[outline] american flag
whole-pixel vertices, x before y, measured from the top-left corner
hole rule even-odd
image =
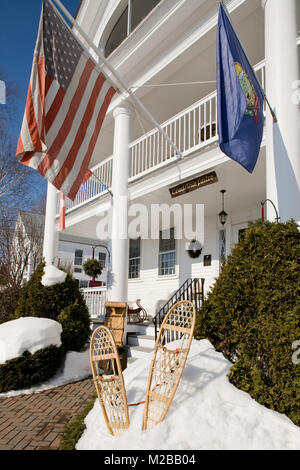
[[[59,231],[61,231],[65,230],[65,224],[66,206],[66,197],[61,191],[60,196],[60,205],[59,224]]]
[[[107,109],[116,91],[109,83],[105,75],[96,69],[96,65],[88,53],[78,41],[68,27],[56,12],[49,0],[43,0],[43,4],[38,36],[34,56],[25,112],[18,144],[16,157],[23,164],[35,169],[58,189],[73,201],[80,187],[92,174],[88,168]]]

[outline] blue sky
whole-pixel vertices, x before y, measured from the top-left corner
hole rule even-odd
[[[8,81],[13,83],[17,86],[18,92],[16,115],[11,130],[16,140],[19,134],[22,122],[31,70],[34,49],[36,41],[40,16],[41,12],[42,0],[0,0],[0,67],[5,73]],[[46,181],[36,172],[32,170],[36,175],[33,174],[37,189],[37,197],[46,190]],[[62,0],[62,2],[74,17],[80,0]]]
[[[0,66],[5,70],[8,80],[14,82],[18,87],[20,94],[18,101],[18,105],[17,126],[20,128],[26,101],[27,91],[30,75],[34,48],[37,36],[39,22],[41,10],[42,0],[1,0],[0,7]],[[63,0],[64,6],[74,15],[79,4],[79,0]]]

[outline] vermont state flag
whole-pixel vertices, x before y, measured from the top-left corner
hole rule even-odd
[[[264,123],[263,109],[264,99],[264,93],[260,84],[237,36],[222,4],[220,4],[218,24],[217,47],[217,82],[218,104],[218,122],[219,146],[226,155],[239,163],[252,174],[259,154],[262,139]]]

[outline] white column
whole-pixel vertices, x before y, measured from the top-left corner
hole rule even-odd
[[[130,155],[129,146],[131,139],[132,117],[132,110],[130,106],[125,104],[118,107],[114,112],[115,125],[114,134],[113,168],[112,187],[111,225],[110,229],[111,237],[111,241],[110,245],[111,251],[111,271],[109,276],[108,289],[108,298],[110,301],[123,302],[127,302],[128,292],[128,266],[129,252],[128,229],[128,183],[130,163]]]
[[[296,41],[297,33],[297,9],[296,0],[263,0],[262,3],[265,8],[265,47],[266,69],[266,95],[278,118],[278,123],[274,123],[269,111],[267,111],[267,145],[266,149],[267,197],[273,201],[278,210],[282,223],[292,218],[300,222],[300,113],[299,106],[293,102],[294,85],[299,80],[298,57]],[[274,221],[275,217],[274,209],[268,203],[267,208],[267,219]]]
[[[44,235],[43,256],[45,259],[47,265],[53,265],[58,252],[58,236],[56,219],[57,205],[57,191],[55,187],[50,183],[48,183],[46,208],[45,225]]]

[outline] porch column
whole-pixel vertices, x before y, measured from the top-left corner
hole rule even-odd
[[[274,123],[269,111],[267,113],[266,181],[267,197],[273,201],[278,210],[282,223],[292,218],[296,221],[300,222],[300,111],[298,105],[293,98],[299,77],[298,66],[298,57],[296,41],[297,33],[297,9],[296,0],[261,0],[265,10],[265,47],[266,69],[266,95],[277,116],[278,123]],[[275,217],[274,209],[268,203],[267,208],[267,216],[268,220],[274,221]]]
[[[111,271],[109,276],[108,291],[108,299],[112,301],[121,302],[127,302],[128,292],[128,264],[129,252],[128,229],[128,184],[130,161],[130,155],[129,146],[131,139],[132,118],[133,113],[130,105],[124,104],[114,110],[115,127],[114,132],[113,171],[112,182],[112,188],[111,225],[110,229],[111,237]]]
[[[53,265],[58,252],[58,236],[56,219],[57,197],[57,190],[52,184],[48,182],[47,196],[46,209],[45,224],[44,235],[43,256],[45,259],[47,265]]]

